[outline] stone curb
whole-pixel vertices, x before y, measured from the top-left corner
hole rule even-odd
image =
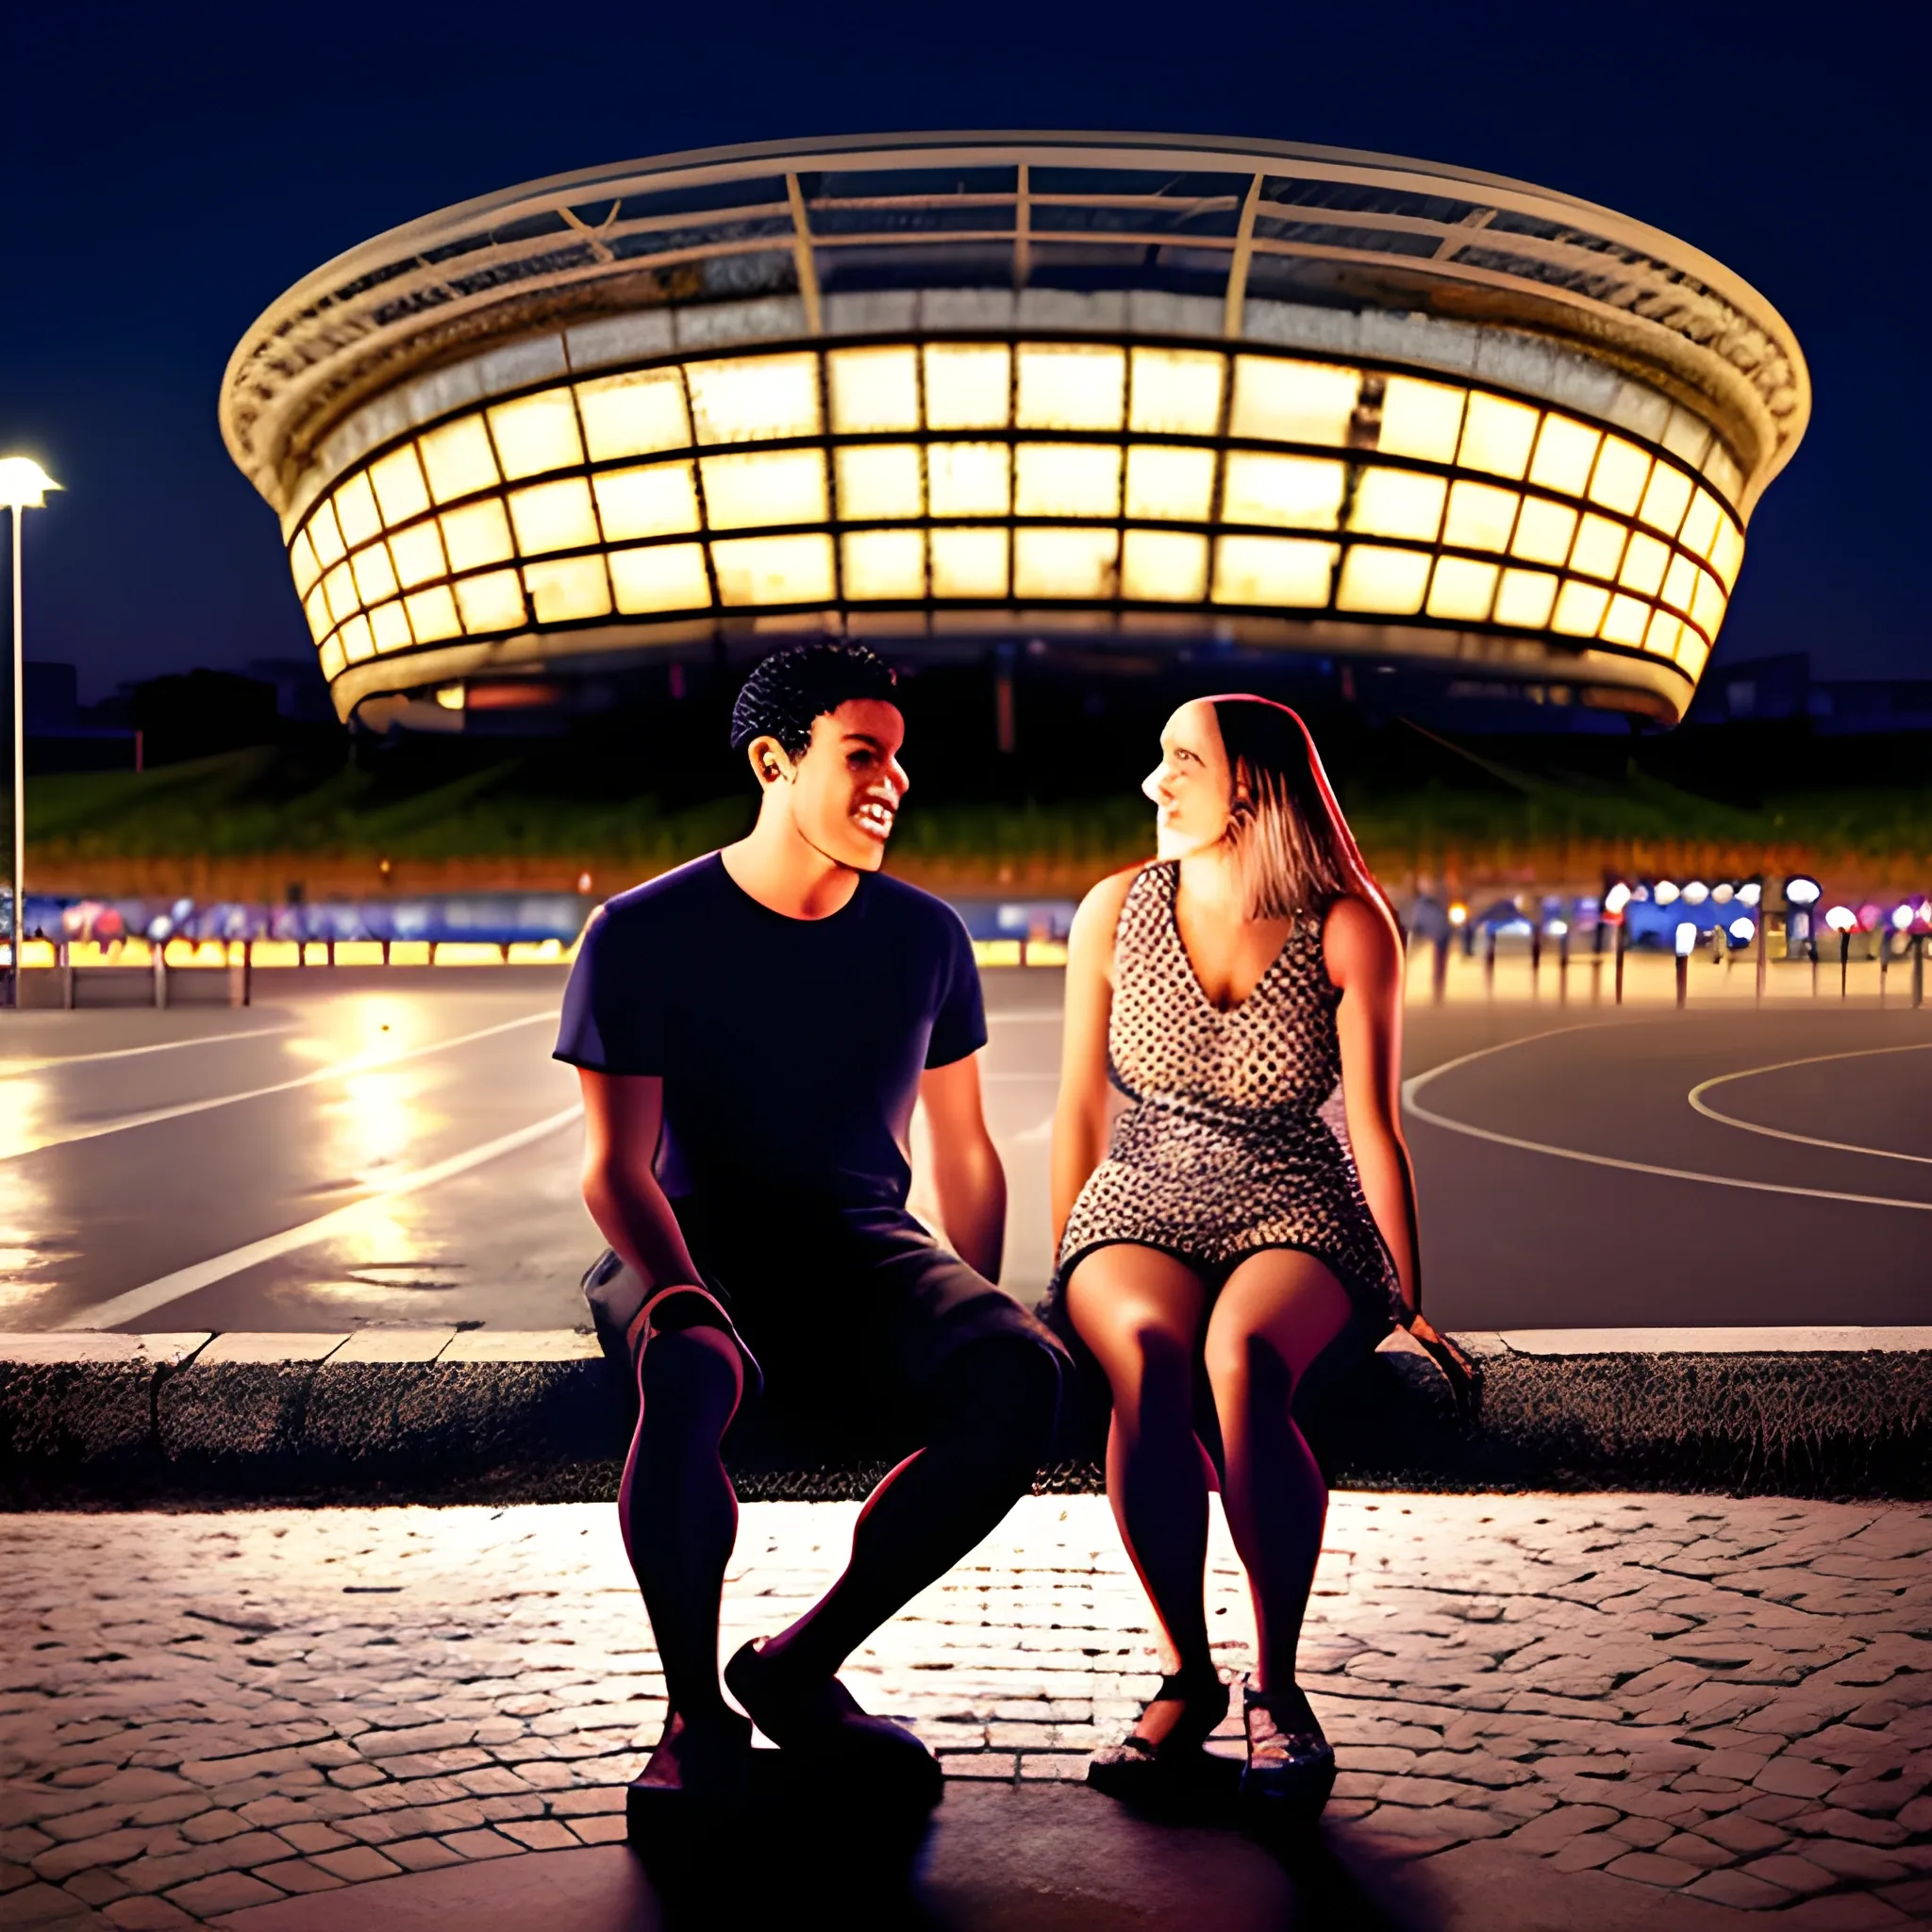
[[[178,1501],[558,1501],[614,1497],[629,1424],[624,1393],[587,1334],[374,1327],[354,1333],[0,1334],[0,1507],[111,1507]],[[1932,1328],[1786,1328],[1748,1330],[1550,1330],[1461,1335],[1483,1377],[1476,1420],[1461,1423],[1433,1365],[1400,1336],[1305,1421],[1335,1482],[1356,1488],[1618,1490],[1915,1498],[1932,1495]],[[748,1499],[826,1499],[862,1495],[891,1457],[884,1441],[876,1463],[828,1469],[751,1443],[731,1458],[741,1492]],[[1041,1479],[1050,1490],[1096,1489],[1104,1407],[1088,1394],[1070,1416],[1057,1463]]]

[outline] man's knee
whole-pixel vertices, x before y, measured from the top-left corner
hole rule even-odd
[[[1051,1445],[1061,1395],[1060,1358],[1048,1345],[1025,1336],[1002,1336],[972,1343],[954,1357],[941,1375],[948,1422],[978,1437],[988,1457],[1022,1469],[1028,1476],[1041,1466]]]

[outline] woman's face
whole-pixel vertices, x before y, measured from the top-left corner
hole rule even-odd
[[[1163,860],[1182,858],[1213,845],[1226,834],[1230,819],[1231,775],[1214,708],[1208,701],[1196,700],[1181,706],[1169,720],[1160,737],[1161,761],[1143,782],[1142,791],[1157,807],[1157,856]]]

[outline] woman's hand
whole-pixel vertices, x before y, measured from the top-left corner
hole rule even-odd
[[[1439,1332],[1421,1311],[1417,1310],[1408,1318],[1407,1330],[1441,1370],[1448,1381],[1457,1413],[1466,1420],[1473,1417],[1480,1380],[1479,1371],[1459,1347]]]

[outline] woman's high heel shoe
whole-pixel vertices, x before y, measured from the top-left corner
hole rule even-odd
[[[1171,1788],[1200,1769],[1205,1743],[1226,1714],[1230,1699],[1229,1687],[1214,1673],[1181,1673],[1164,1676],[1158,1695],[1143,1710],[1141,1722],[1158,1705],[1179,1703],[1185,1707],[1171,1728],[1158,1740],[1143,1737],[1138,1727],[1118,1744],[1098,1751],[1089,1759],[1087,1782],[1110,1795],[1127,1800]]]
[[[1247,1687],[1243,1694],[1248,1757],[1240,1784],[1241,1800],[1276,1818],[1317,1816],[1325,1805],[1337,1775],[1336,1756],[1303,1697],[1293,1692],[1292,1701],[1285,1700],[1289,1721],[1301,1728],[1286,1729],[1266,1693]]]

